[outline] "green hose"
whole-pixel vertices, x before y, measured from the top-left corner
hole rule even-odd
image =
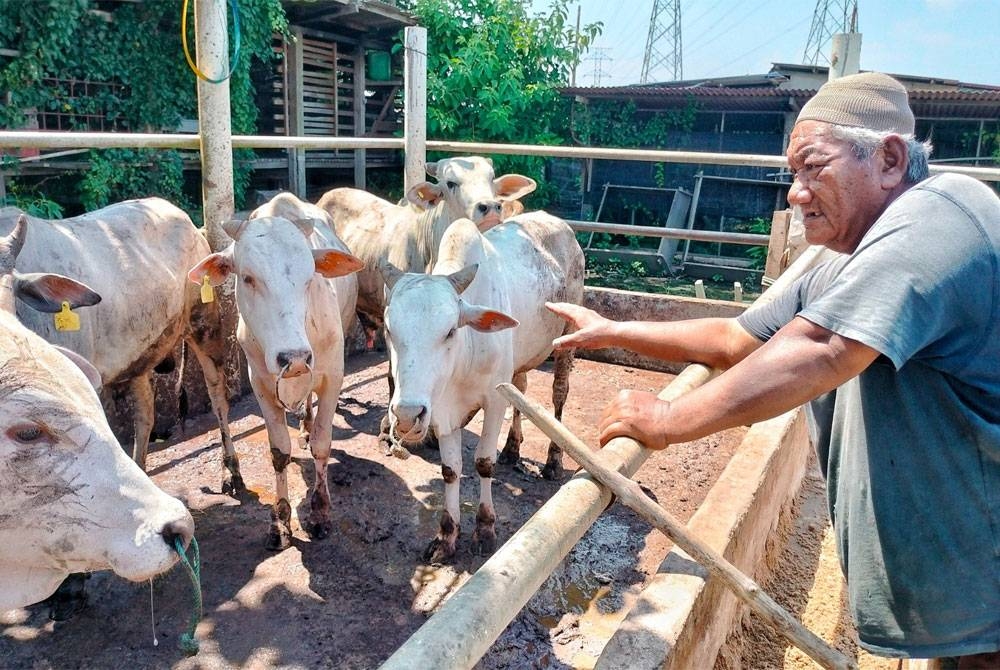
[[[194,596],[194,607],[188,631],[180,635],[179,646],[186,655],[193,656],[199,652],[199,643],[195,636],[195,630],[201,618],[203,605],[200,581],[200,554],[197,540],[192,536],[190,546],[193,551],[192,559],[188,561],[181,539],[175,538],[175,548],[193,584]]]

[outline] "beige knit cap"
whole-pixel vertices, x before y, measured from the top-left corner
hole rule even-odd
[[[876,131],[897,133],[901,135],[913,134],[915,126],[914,116],[909,106],[906,88],[892,77],[881,73],[867,72],[837,78],[822,85],[815,95],[802,107],[796,122],[807,120],[821,121],[839,125],[865,128]]]

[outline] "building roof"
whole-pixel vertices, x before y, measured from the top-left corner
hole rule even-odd
[[[589,100],[632,100],[640,110],[662,110],[683,107],[693,100],[703,111],[796,112],[816,91],[816,84],[826,80],[827,68],[823,66],[775,64],[771,72],[763,74],[611,87],[569,87],[561,89],[563,94]],[[1000,86],[973,84],[948,79],[902,75],[892,75],[907,86],[911,106],[917,118],[1000,119]],[[812,78],[802,78],[806,73]]]
[[[416,19],[410,14],[396,7],[394,2],[385,2],[377,0],[282,0],[289,24],[324,32],[358,35],[371,34],[386,36],[397,32],[404,27],[416,25]]]

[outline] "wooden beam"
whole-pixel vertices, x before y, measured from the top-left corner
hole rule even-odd
[[[286,126],[290,136],[302,136],[305,130],[304,89],[303,56],[303,46],[304,40],[302,30],[292,27],[292,39],[286,42],[286,57],[285,61],[286,73]],[[288,189],[302,199],[306,199],[306,177],[305,150],[297,148],[288,148]]]
[[[358,44],[355,50],[355,56],[353,106],[354,136],[368,136],[368,128],[366,128],[366,107],[365,84],[367,75],[366,70],[365,47],[364,42]],[[366,169],[367,155],[365,149],[354,150],[354,186],[359,189],[366,189]]]

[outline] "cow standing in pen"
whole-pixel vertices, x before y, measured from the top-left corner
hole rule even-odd
[[[445,486],[445,508],[441,515],[440,530],[425,552],[425,559],[436,563],[454,556],[459,529],[459,479],[461,472],[461,429],[472,413],[483,409],[483,427],[475,455],[480,482],[480,500],[472,542],[474,550],[488,555],[496,544],[495,512],[490,491],[506,404],[495,389],[499,383],[512,381],[522,392],[527,386],[527,372],[542,363],[552,352],[552,340],[563,333],[566,325],[545,308],[545,301],[581,302],[583,291],[584,258],[574,234],[565,222],[539,211],[514,217],[483,234],[471,220],[456,220],[445,233],[431,274],[403,273],[388,263],[384,267],[387,291],[385,327],[396,384],[390,403],[390,428],[406,442],[419,442],[431,429],[438,435]],[[572,350],[555,352],[553,392],[554,413],[559,418],[568,392],[568,377],[572,364]],[[504,451],[507,460],[517,460],[521,436],[520,415],[515,413]],[[561,449],[551,443],[542,475],[554,479],[561,474]]]
[[[454,220],[465,216],[485,230],[499,223],[506,212],[515,211],[517,199],[534,192],[536,181],[522,175],[510,174],[495,177],[492,161],[480,156],[450,158],[425,164],[428,175],[437,179],[437,183],[425,181],[411,187],[406,194],[406,203],[397,205],[364,191],[351,188],[339,188],[326,192],[316,204],[332,216],[337,234],[364,263],[364,269],[358,273],[359,289],[357,308],[359,318],[366,331],[368,346],[373,346],[376,332],[382,328],[385,305],[383,281],[378,268],[386,261],[405,272],[425,272],[432,268],[443,233]],[[390,446],[387,420],[382,421],[380,441]],[[388,379],[390,397],[393,391],[393,375],[391,369]]]
[[[287,410],[310,417],[314,394],[319,401],[311,421],[309,445],[316,468],[308,518],[302,525],[313,538],[325,538],[332,529],[327,467],[330,454],[333,418],[344,375],[344,339],[342,315],[353,311],[354,296],[345,277],[363,267],[360,260],[351,255],[325,222],[308,216],[291,220],[279,214],[294,216],[295,197],[285,194],[255,211],[247,221],[231,221],[223,227],[235,242],[224,251],[207,256],[188,273],[192,282],[201,283],[206,276],[212,285],[222,284],[231,274],[236,276],[236,300],[240,316],[236,335],[248,361],[251,384],[266,425],[276,479],[276,498],[266,547],[277,551],[289,547],[291,540],[291,516],[286,469],[291,460],[291,442],[286,421]]]
[[[153,370],[166,361],[172,363],[172,354],[181,339],[194,352],[202,369],[214,413],[218,420],[223,448],[223,493],[234,495],[244,488],[228,425],[229,406],[222,369],[224,344],[217,303],[201,304],[197,287],[190,286],[185,277],[187,269],[210,251],[207,242],[184,212],[159,197],[121,202],[87,214],[60,220],[37,219],[15,208],[0,208],[0,235],[9,232],[22,217],[28,222],[30,231],[16,264],[21,272],[58,272],[82,281],[103,296],[101,304],[80,314],[81,330],[70,333],[57,330],[51,317],[18,305],[18,316],[25,325],[48,341],[74,351],[92,363],[101,374],[105,388],[126,387],[132,399],[134,430],[133,460],[144,469],[150,434],[155,420],[152,381]]]
[[[126,578],[139,582],[169,569],[178,559],[176,543],[185,548],[193,536],[194,522],[182,503],[160,491],[122,450],[108,424],[94,387],[101,383],[97,370],[76,353],[53,346],[20,324],[13,314],[15,298],[50,319],[65,303],[71,307],[94,305],[101,297],[80,283],[62,277],[38,273],[24,274],[14,271],[14,262],[22,248],[29,225],[26,217],[19,218],[10,234],[0,237],[0,463],[0,488],[4,492],[0,506],[0,610],[26,606],[48,597],[70,573],[109,569]]]

